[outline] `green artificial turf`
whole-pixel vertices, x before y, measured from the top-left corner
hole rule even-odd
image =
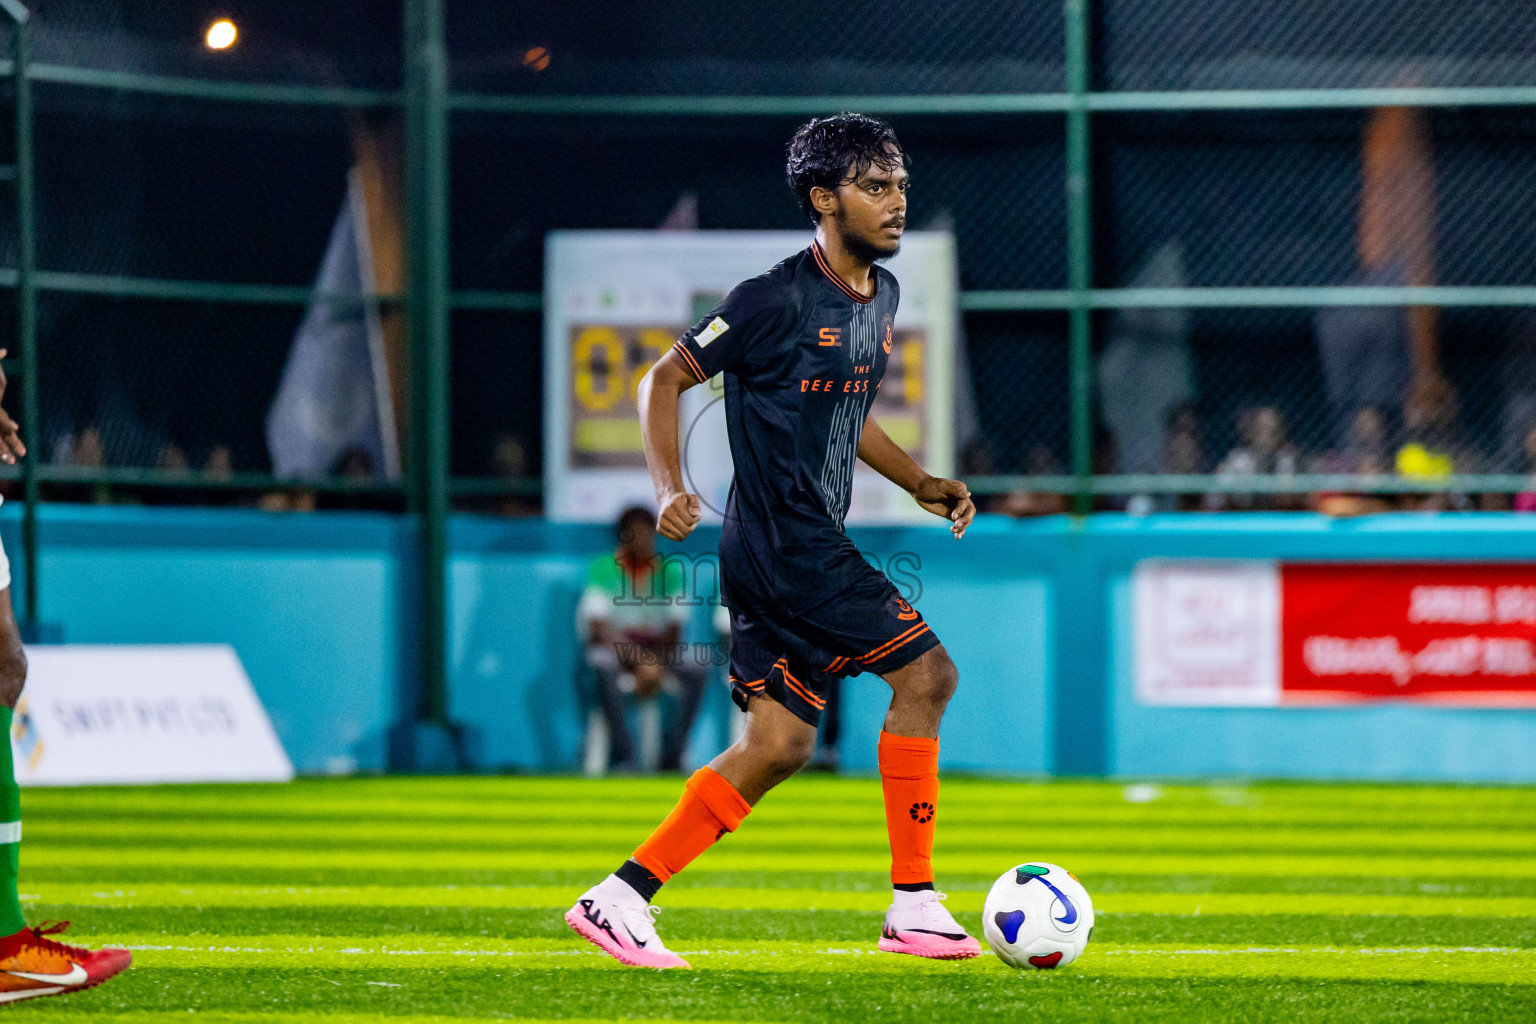
[[[1536,1020],[1536,790],[1490,788],[1271,784],[1162,787],[1131,803],[1118,783],[944,781],[936,865],[952,911],[975,931],[985,890],[1000,872],[1027,858],[1068,866],[1093,894],[1099,921],[1087,954],[1063,970],[1019,973],[991,956],[953,964],[878,953],[874,948],[888,895],[883,811],[876,779],[796,778],[768,797],[745,824],[661,892],[660,933],[694,968],[662,973],[622,967],[574,936],[560,919],[579,891],[619,864],[673,804],[680,779],[575,780],[534,778],[306,780],[286,786],[26,791],[21,886],[32,917],[74,921],[66,939],[134,948],[135,967],[97,990],[20,1004],[6,1013],[115,1022],[201,1021],[348,1024],[383,1021],[563,1020],[901,1022],[966,1021],[1493,1021]]]

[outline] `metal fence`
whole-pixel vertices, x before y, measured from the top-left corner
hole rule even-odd
[[[40,495],[179,500],[293,488],[270,473],[261,428],[294,331],[310,304],[366,301],[410,327],[405,477],[392,485],[363,474],[302,483],[343,505],[363,493],[422,515],[426,679],[441,678],[443,528],[449,506],[531,508],[540,476],[542,236],[556,227],[650,227],[688,203],[703,228],[795,228],[804,224],[780,178],[784,140],[806,116],[854,108],[892,117],[914,159],[913,224],[948,226],[957,237],[975,428],[961,456],[974,488],[1004,501],[1040,492],[1066,496],[1077,511],[1139,493],[1142,507],[1295,507],[1306,493],[1520,493],[1535,466],[1536,240],[1524,207],[1536,189],[1536,24],[1514,0],[1241,3],[1237,0],[975,0],[848,11],[800,0],[769,5],[565,3],[359,0],[323,17],[317,5],[249,5],[252,22],[282,27],[221,58],[184,44],[197,27],[166,5],[57,0],[41,33],[15,0],[0,0],[17,24],[8,88],[17,130],[0,147],[17,203],[0,205],[4,261],[0,314],[21,325],[7,365],[35,458],[27,461],[26,617],[37,614],[34,509]],[[401,140],[406,271],[397,290],[360,299],[316,293],[312,283],[360,137],[376,130]],[[1382,257],[1364,258],[1373,201],[1398,228]],[[1437,416],[1405,403],[1427,365],[1436,368]],[[1383,422],[1369,444],[1356,436],[1367,405]]]

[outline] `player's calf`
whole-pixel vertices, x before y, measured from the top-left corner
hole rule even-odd
[[[7,708],[14,709],[24,688],[28,665],[26,655],[20,639],[12,627],[10,636],[0,639],[0,704]]]
[[[711,762],[711,767],[730,783],[747,802],[753,805],[770,790],[803,768],[815,751],[816,729],[771,699],[755,696],[750,699],[747,728],[740,739]]]
[[[979,956],[980,944],[965,932],[942,905],[944,894],[936,892],[932,855],[939,805],[938,732],[943,713],[958,684],[958,670],[941,646],[884,676],[893,689],[893,700],[877,749],[892,858],[893,901],[879,941],[880,950],[941,959],[958,959]]]

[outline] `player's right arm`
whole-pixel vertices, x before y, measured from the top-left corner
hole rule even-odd
[[[657,527],[660,534],[674,541],[684,540],[701,520],[701,504],[698,496],[687,492],[681,468],[679,441],[679,405],[681,393],[699,382],[675,347],[663,356],[642,378],[637,393],[644,451],[655,489],[659,509]]]
[[[786,329],[794,323],[795,306],[784,286],[765,275],[742,282],[715,308],[690,329],[646,374],[637,390],[644,449],[659,504],[658,533],[677,542],[687,537],[702,518],[700,496],[688,493],[683,477],[679,449],[678,401],[682,392],[725,371],[749,377],[774,360],[774,345],[763,343],[784,338]]]

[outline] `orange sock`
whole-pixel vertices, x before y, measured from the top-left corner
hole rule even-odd
[[[938,741],[934,739],[898,736],[881,730],[878,746],[878,765],[882,780],[888,832],[892,855],[892,881],[894,885],[933,883],[932,859],[938,789]]]
[[[669,815],[631,857],[663,883],[684,868],[728,832],[733,832],[752,808],[728,781],[708,767],[702,767],[685,784],[685,792]]]

